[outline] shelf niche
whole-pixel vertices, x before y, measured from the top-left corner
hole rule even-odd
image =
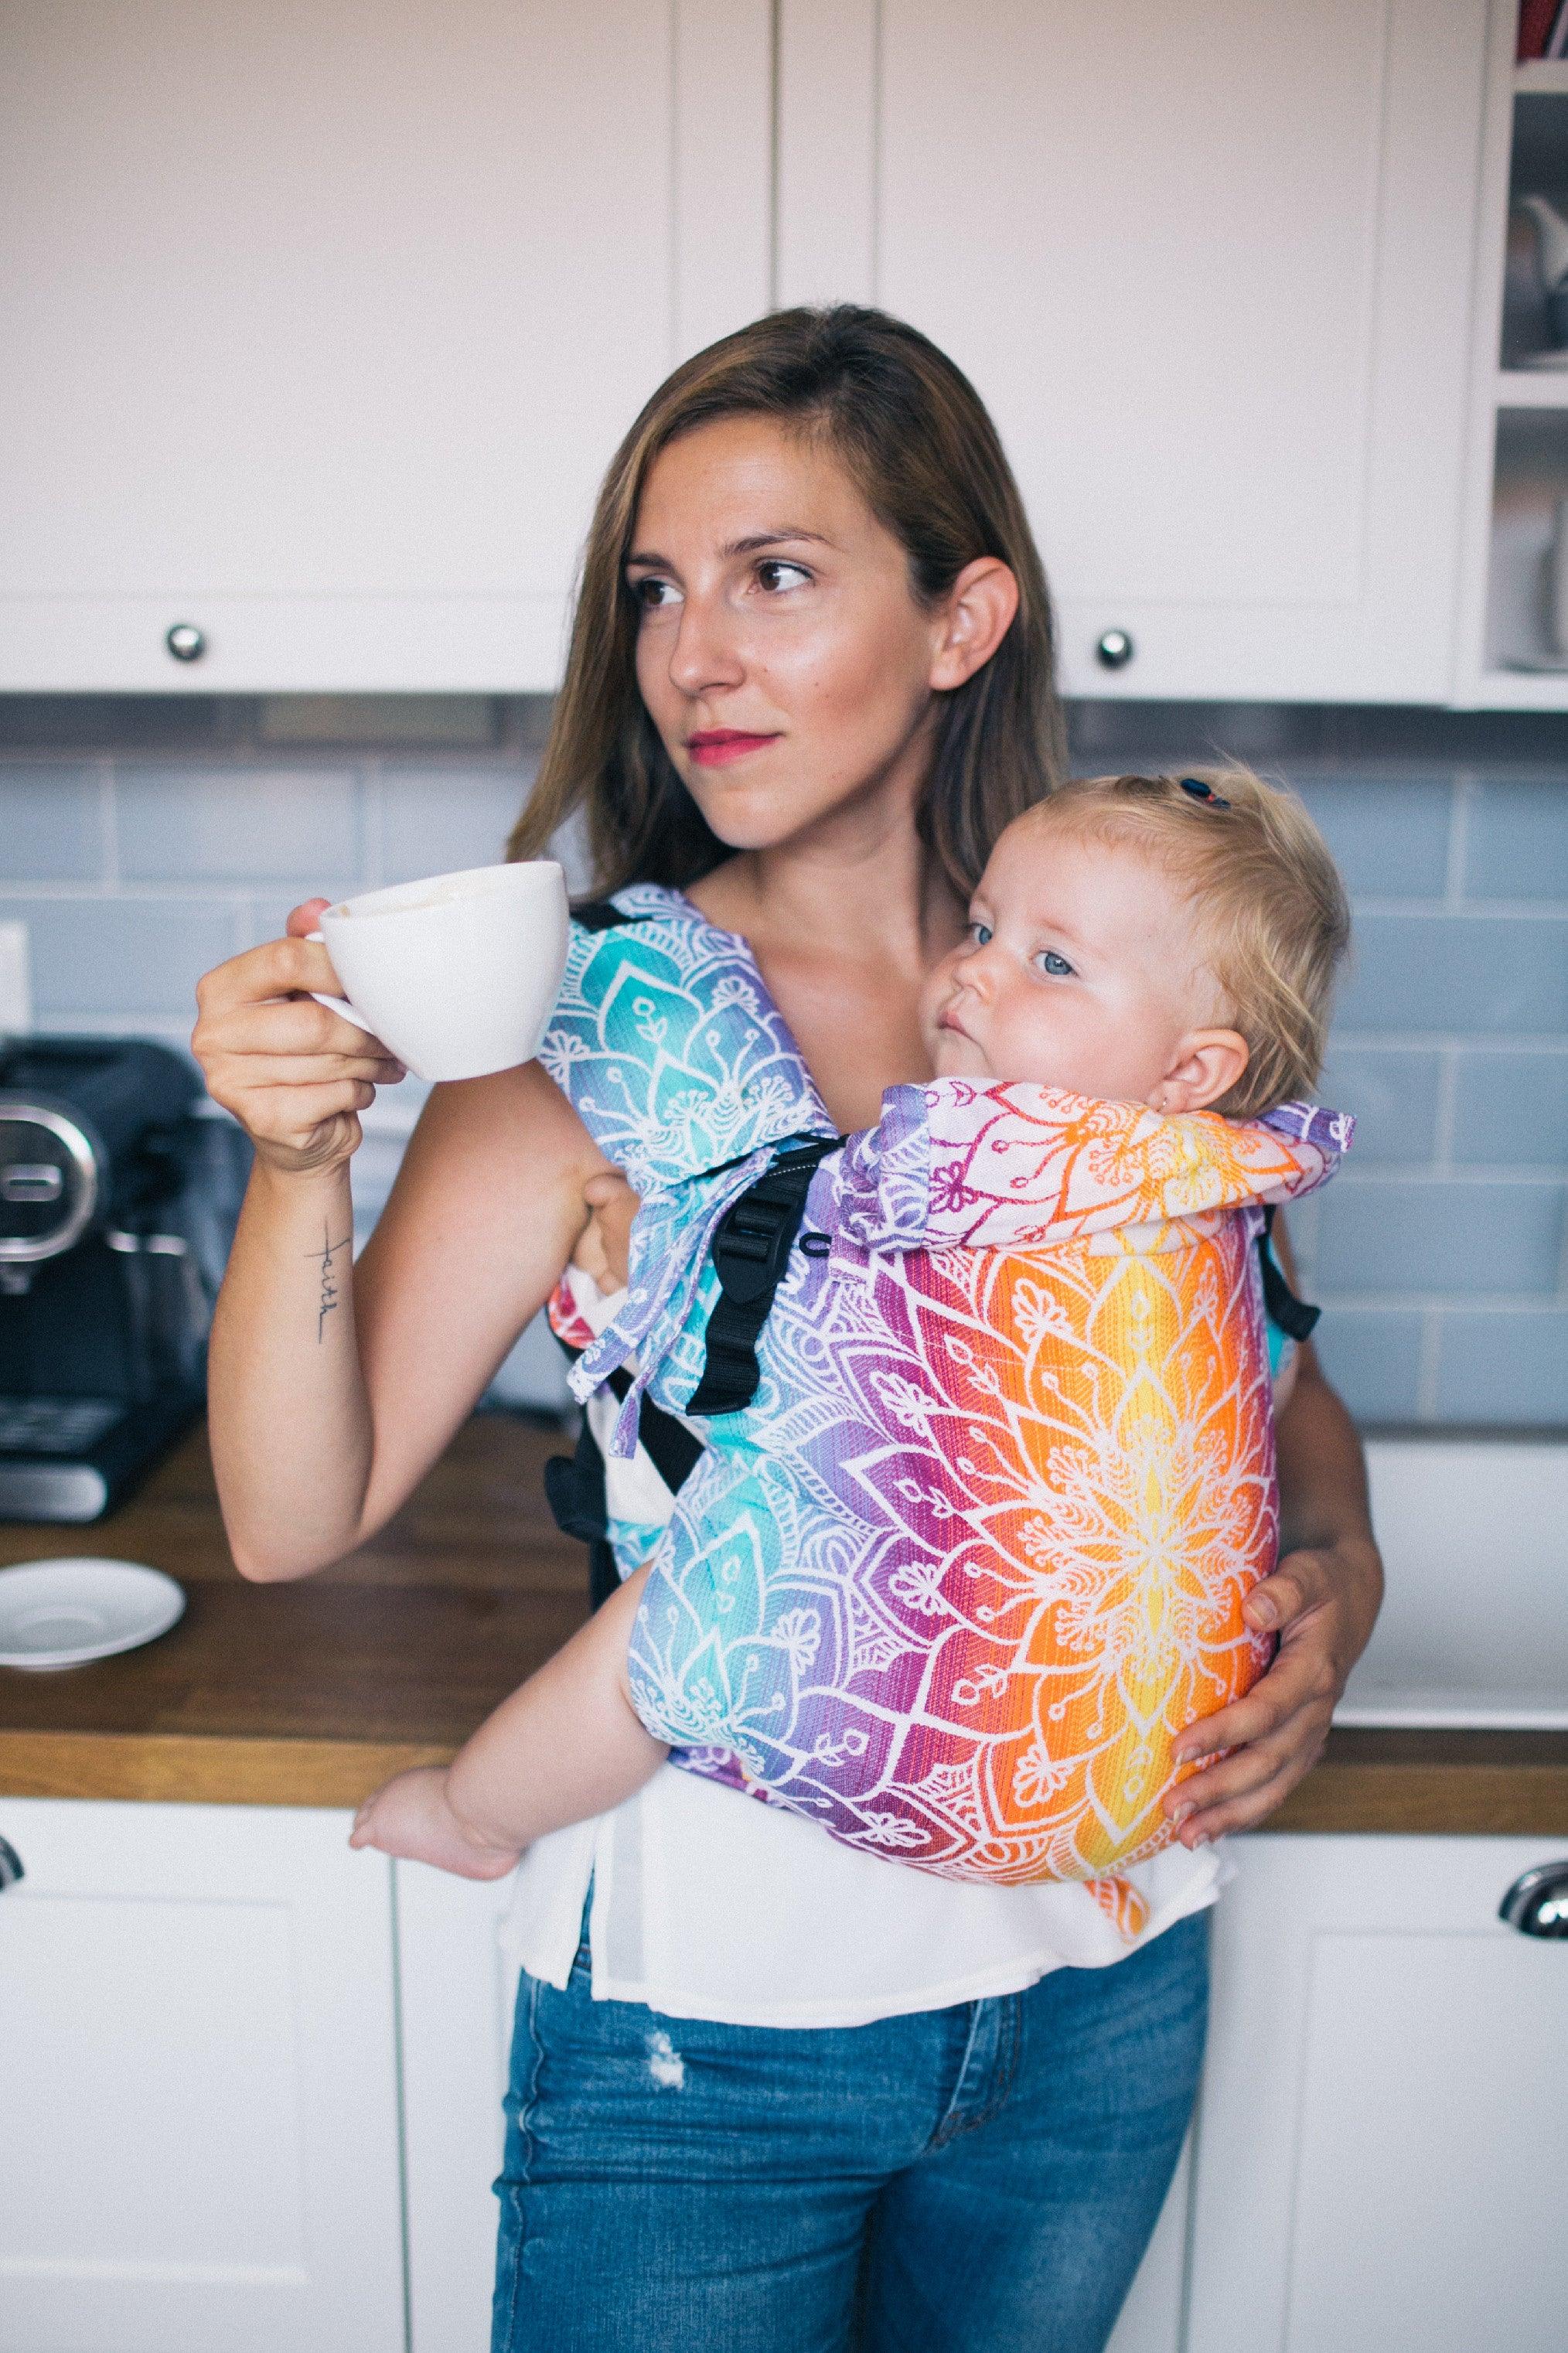
[[[1558,367],[1549,359],[1556,345],[1539,262],[1534,227],[1519,205],[1528,195],[1546,197],[1568,218],[1568,64],[1519,68],[1514,77],[1494,415],[1483,672],[1498,691],[1488,700],[1556,704],[1568,694],[1568,662],[1560,656],[1559,638],[1568,635],[1568,611],[1558,617],[1553,588],[1558,508],[1568,497],[1568,349]]]

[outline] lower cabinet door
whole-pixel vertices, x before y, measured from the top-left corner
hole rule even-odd
[[[464,1881],[414,1862],[395,1864],[403,2046],[411,2353],[488,2353],[498,2219],[493,2185],[502,2159],[504,2096],[519,1970],[501,1950],[500,1929],[511,1901],[513,1877],[489,1883]]]
[[[0,1832],[22,1859],[26,1876],[0,1894],[0,2353],[402,2353],[405,2342],[390,1865],[347,1851],[348,1814],[265,1809],[0,1799]]]
[[[1275,1836],[1237,1841],[1239,1872],[1215,1913],[1213,2027],[1198,2125],[1189,2353],[1563,2353],[1563,2251],[1568,2248],[1568,2167],[1563,2160],[1563,2118],[1568,2110],[1568,1943],[1522,1936],[1497,1917],[1502,1896],[1527,1868],[1565,1859],[1565,1842],[1506,1839]]]

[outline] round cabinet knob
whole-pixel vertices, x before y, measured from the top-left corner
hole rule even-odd
[[[4,1838],[0,1838],[0,1894],[25,1877],[24,1866],[17,1853]]]
[[[166,633],[164,642],[169,654],[179,662],[189,663],[199,659],[206,651],[206,641],[204,632],[193,624],[182,622],[172,626]]]
[[[1102,667],[1113,670],[1124,667],[1133,657],[1135,650],[1134,640],[1125,629],[1112,628],[1103,632],[1097,641],[1096,657]]]
[[[1568,1861],[1527,1870],[1510,1888],[1500,1907],[1500,1917],[1523,1934],[1537,1937],[1568,1940]]]

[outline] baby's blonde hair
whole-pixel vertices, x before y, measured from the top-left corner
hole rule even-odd
[[[1032,818],[1087,837],[1146,849],[1185,886],[1198,911],[1205,963],[1225,997],[1228,1019],[1248,1046],[1249,1060],[1242,1079],[1211,1108],[1235,1117],[1254,1116],[1312,1088],[1322,1066],[1335,974],[1349,944],[1351,919],[1344,889],[1323,839],[1299,798],[1239,766],[1189,770],[1183,776],[1127,774],[1069,781],[1036,807]]]

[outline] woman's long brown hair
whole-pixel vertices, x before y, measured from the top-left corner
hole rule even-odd
[[[1065,733],[1055,684],[1053,624],[1046,581],[1019,493],[989,414],[963,374],[921,332],[878,310],[843,305],[787,310],[759,320],[687,360],[653,396],[617,451],[601,489],[584,553],[566,671],[535,787],[508,846],[512,859],[539,857],[559,827],[582,811],[597,895],[637,881],[686,887],[731,854],[709,828],[671,764],[639,695],[634,665],[638,611],[623,575],[645,481],[655,457],[675,438],[724,417],[763,416],[822,438],[844,464],[874,512],[908,551],[912,591],[923,603],[939,601],[969,562],[997,557],[1014,572],[1021,601],[999,649],[963,685],[942,695],[931,764],[916,814],[920,836],[960,896],[968,897],[1003,827],[1060,779]]]

